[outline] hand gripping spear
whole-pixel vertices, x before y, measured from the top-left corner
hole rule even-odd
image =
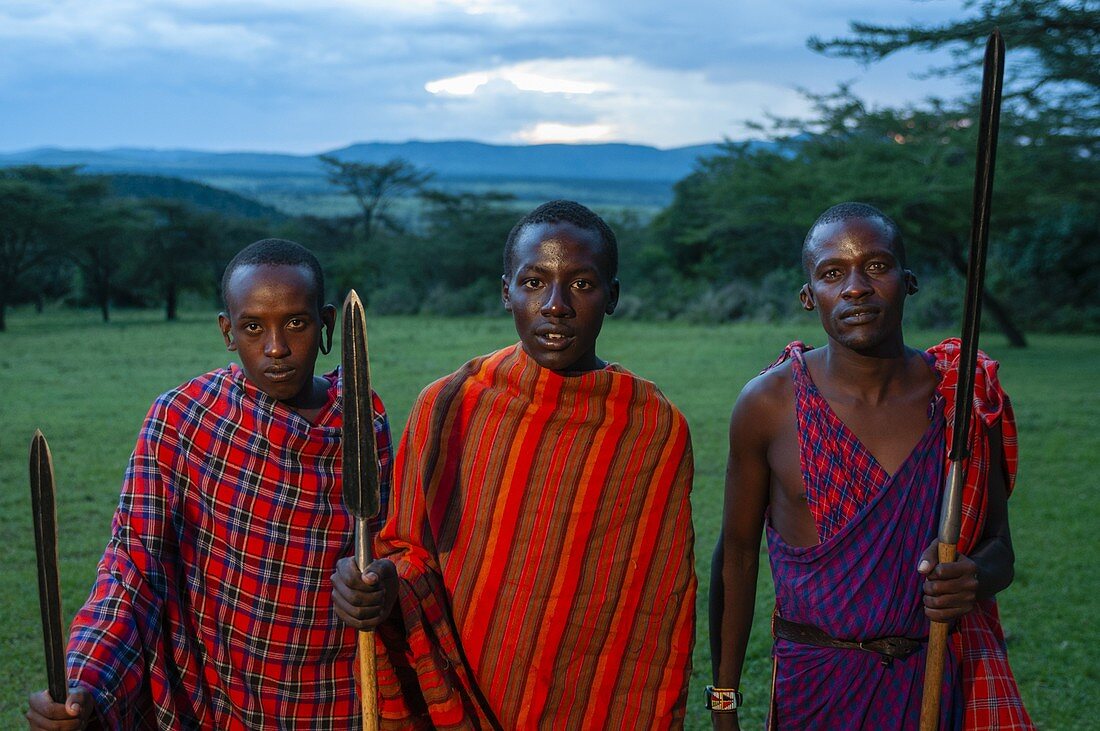
[[[344,300],[342,315],[343,426],[342,441],[342,465],[343,497],[346,509],[356,518],[355,541],[355,559],[361,573],[373,560],[368,522],[379,510],[379,479],[364,309],[356,292],[352,289]],[[377,731],[378,725],[376,663],[374,638],[370,632],[362,631],[357,634],[363,731]]]
[[[950,464],[940,513],[938,557],[941,564],[956,560],[961,524],[961,497],[966,471],[964,464],[969,455],[968,443],[980,325],[983,287],[1000,110],[1005,48],[1000,32],[996,28],[989,37],[985,51],[968,269],[954,418],[953,423],[954,432],[949,454]],[[920,720],[920,731],[935,731],[939,724],[939,710],[948,624],[933,621],[930,628]]]
[[[66,685],[59,581],[55,487],[51,452],[45,438],[40,430],[36,430],[31,442],[29,463],[31,499],[36,547],[39,596],[45,648],[48,692],[55,703],[66,703]]]

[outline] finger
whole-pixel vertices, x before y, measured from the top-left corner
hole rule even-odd
[[[354,624],[374,618],[381,613],[383,604],[380,596],[374,596],[368,597],[369,601],[356,601],[335,593],[333,597],[334,606],[346,623]]]
[[[89,694],[85,689],[78,687],[73,687],[70,691],[65,703],[65,707],[68,713],[74,717],[86,717],[91,714],[92,706],[92,701]]]
[[[338,561],[336,574],[351,588],[358,591],[362,591],[368,589],[368,585],[364,582],[361,574],[353,557],[347,557]]]
[[[925,612],[926,616],[929,620],[941,623],[950,623],[966,613],[958,609],[934,609],[925,607]]]
[[[939,542],[937,538],[924,551],[921,556],[917,569],[919,573],[927,575],[938,564],[938,548]]]

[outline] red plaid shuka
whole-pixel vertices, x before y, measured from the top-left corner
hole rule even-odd
[[[425,389],[415,405],[398,451],[391,516],[377,540],[378,555],[394,558],[402,582],[396,615],[378,633],[380,707],[383,728],[628,729],[679,727],[683,723],[693,640],[696,583],[692,563],[693,537],[689,496],[693,470],[687,422],[653,385],[617,366],[566,378],[540,367],[517,345],[477,359]]]
[[[1035,728],[1024,707],[1008,661],[1006,647],[995,600],[991,598],[980,602],[975,610],[960,619],[957,632],[952,633],[950,647],[960,662],[965,708],[964,728],[968,731],[1007,731],[1030,730]],[[973,404],[974,416],[971,420],[966,476],[962,497],[962,521],[958,551],[966,555],[976,546],[984,530],[991,449],[988,431],[999,422],[1001,427],[1003,464],[1009,494],[1014,488],[1018,462],[1017,428],[1010,401],[1000,385],[997,375],[999,364],[979,351],[976,369]],[[952,443],[959,360],[961,350],[959,338],[951,338],[929,349],[941,377],[937,388],[945,400],[946,444]]]
[[[68,677],[92,692],[100,720],[111,729],[348,729],[358,724],[359,708],[353,673],[356,634],[339,621],[332,606],[330,576],[338,560],[352,552],[352,522],[342,505],[340,491],[340,430],[342,422],[338,370],[324,376],[330,382],[328,403],[313,424],[256,388],[236,365],[197,378],[158,398],[146,418],[128,468],[110,539],[91,595],[74,620],[68,653]],[[381,401],[374,397],[382,489],[387,492],[391,464],[389,430]]]

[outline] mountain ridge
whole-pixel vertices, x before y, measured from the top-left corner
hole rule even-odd
[[[718,143],[664,149],[628,143],[513,145],[500,145],[467,140],[433,141],[414,140],[400,143],[359,142],[323,153],[346,161],[379,164],[400,157],[443,178],[602,180],[628,180],[674,182],[690,173],[699,157],[716,154],[721,148]],[[0,155],[0,166],[31,165],[82,165],[88,172],[172,175],[189,178],[232,175],[261,176],[324,177],[324,168],[317,156],[272,152],[214,152],[182,148],[172,149],[121,147],[96,150],[46,146]]]

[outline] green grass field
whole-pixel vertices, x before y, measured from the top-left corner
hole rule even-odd
[[[3,565],[0,599],[0,728],[20,728],[27,692],[45,687],[27,480],[27,448],[34,428],[42,428],[52,446],[59,489],[62,589],[66,622],[87,595],[108,531],[124,467],[146,409],[158,393],[229,360],[211,314],[188,314],[178,323],[163,323],[158,312],[120,313],[110,325],[101,325],[92,313],[51,312],[41,315],[19,310],[9,316],[9,332],[0,334],[0,555]],[[1018,493],[1010,503],[1017,562],[1016,582],[1000,599],[1015,672],[1032,715],[1043,729],[1096,729],[1092,706],[1098,686],[1096,610],[1100,587],[1096,571],[1098,515],[1097,473],[1100,469],[1100,387],[1095,364],[1100,358],[1100,337],[1033,336],[1027,350],[1009,350],[1000,336],[988,334],[982,345],[1003,363],[1002,377],[1014,400],[1020,425],[1021,463]],[[821,343],[818,325],[809,319],[800,326],[733,325],[708,327],[665,323],[607,322],[600,353],[657,382],[690,419],[696,455],[695,509],[700,612],[688,728],[710,726],[700,702],[710,663],[704,611],[711,551],[718,531],[728,412],[742,384],[769,363],[787,341],[798,338]],[[515,341],[510,319],[467,320],[376,318],[371,320],[372,371],[396,429],[402,425],[419,388],[472,356]],[[772,599],[770,580],[762,576],[754,631],[745,676],[745,728],[760,728],[766,706],[770,671],[766,620]],[[910,333],[910,343],[924,346],[941,339],[946,333]],[[332,354],[322,361],[327,368],[337,361]]]

